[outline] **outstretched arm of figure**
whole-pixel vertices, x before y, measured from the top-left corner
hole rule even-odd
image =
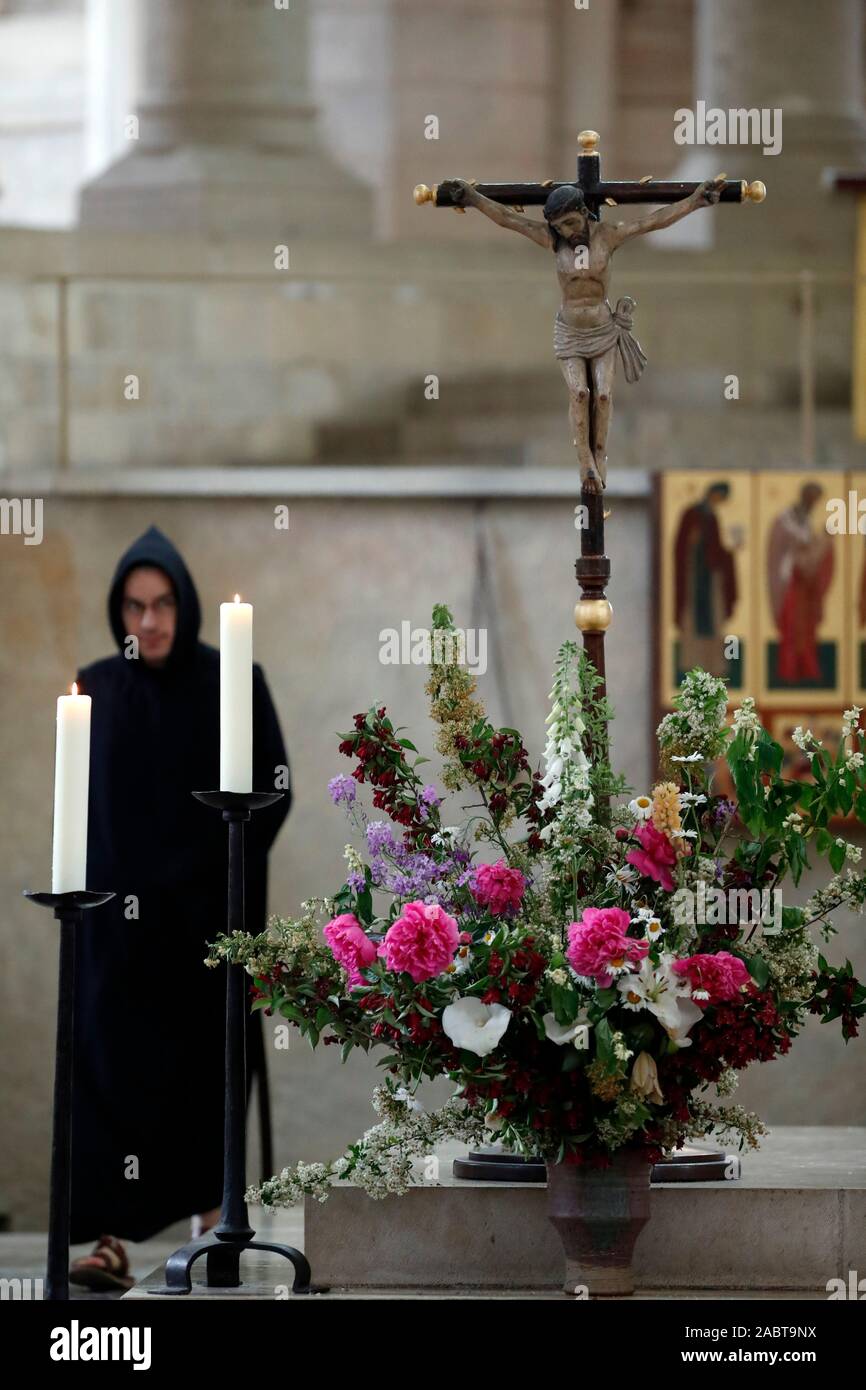
[[[677,202],[660,208],[651,214],[632,223],[603,224],[612,250],[625,241],[644,234],[669,227],[698,209],[718,203],[724,176],[719,176],[713,180],[706,180],[689,196]]]
[[[440,187],[447,189],[453,203],[460,207],[473,206],[498,225],[520,233],[547,249],[551,248],[550,233],[546,223],[525,216],[478,193],[472,185],[463,179],[446,180]]]

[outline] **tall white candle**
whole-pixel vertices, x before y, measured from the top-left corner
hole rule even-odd
[[[77,693],[77,686],[73,684],[71,694],[58,697],[57,704],[54,816],[53,830],[52,892],[59,893],[86,889],[86,872],[91,716],[91,697]]]
[[[236,594],[234,602],[220,604],[220,790],[243,792],[252,792],[252,655],[253,609],[250,603],[242,603]]]

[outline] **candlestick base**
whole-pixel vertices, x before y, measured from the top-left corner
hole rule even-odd
[[[311,1268],[305,1255],[292,1246],[244,1238],[228,1240],[225,1236],[214,1239],[210,1233],[207,1237],[192,1242],[174,1252],[164,1265],[165,1283],[162,1287],[149,1289],[148,1293],[156,1296],[187,1295],[192,1291],[191,1271],[193,1263],[202,1255],[206,1256],[206,1286],[213,1288],[240,1288],[243,1283],[240,1274],[240,1255],[249,1250],[268,1251],[284,1256],[293,1266],[294,1278],[291,1291],[295,1296],[327,1292],[327,1288],[313,1285],[311,1281]]]
[[[71,1123],[73,1068],[73,1013],[75,958],[75,928],[80,924],[84,910],[100,906],[115,896],[114,892],[81,889],[61,893],[25,890],[23,895],[36,904],[53,910],[55,918],[60,922],[59,971],[52,1130],[47,1263],[45,1286],[45,1301],[67,1301],[69,1297],[69,1244],[71,1189]]]

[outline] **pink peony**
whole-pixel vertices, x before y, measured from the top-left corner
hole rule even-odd
[[[707,1000],[699,998],[695,1002],[706,1005],[734,1000],[738,997],[743,986],[749,983],[751,978],[747,967],[740,958],[724,951],[711,954],[698,954],[674,962],[672,968],[676,974],[686,977],[694,990],[707,992]]]
[[[594,978],[600,987],[607,988],[613,981],[614,973],[639,964],[649,951],[649,942],[628,937],[629,914],[621,909],[612,907],[603,909],[585,908],[580,921],[571,923],[568,929],[569,944],[565,955],[578,975]]]
[[[642,847],[640,850],[630,850],[626,856],[627,862],[635,866],[643,876],[651,878],[659,883],[665,891],[672,892],[674,888],[674,882],[669,869],[676,863],[677,856],[674,847],[666,836],[652,825],[646,823],[634,832]]]
[[[377,952],[384,958],[388,969],[408,972],[416,984],[442,973],[452,961],[459,943],[459,933],[456,921],[437,904],[426,904],[420,901],[413,901],[404,906],[400,917],[391,924]]]
[[[323,928],[323,935],[335,958],[348,972],[350,989],[365,982],[359,970],[372,964],[376,958],[376,944],[368,938],[354,913],[338,915]]]
[[[501,915],[511,908],[515,909],[519,908],[525,891],[526,881],[520,870],[508,867],[504,858],[492,865],[483,864],[475,871],[473,890],[476,901],[482,906],[487,907],[493,915]]]

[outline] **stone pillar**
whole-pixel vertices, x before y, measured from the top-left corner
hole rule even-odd
[[[686,244],[732,248],[743,241],[743,219],[748,218],[748,244],[767,248],[781,241],[786,249],[814,257],[838,246],[838,257],[849,263],[853,211],[822,185],[825,167],[858,167],[866,156],[866,117],[863,105],[863,0],[759,0],[696,0],[693,110],[698,100],[720,110],[762,108],[781,111],[782,152],[765,155],[758,144],[697,145],[688,149],[672,178],[699,179],[720,172],[765,181],[770,194],[759,210],[743,208],[741,217],[696,216],[667,231],[657,243],[667,249]]]
[[[411,190],[419,181],[430,185],[453,175],[487,181],[569,177],[559,170],[560,151],[554,148],[552,114],[556,97],[556,32],[549,0],[474,0],[470,7],[462,0],[397,0],[392,6],[390,76],[391,169],[386,196],[391,200],[388,219],[391,236],[419,239],[502,240],[502,232],[483,218],[416,208]]]
[[[49,9],[30,0],[8,0],[0,6],[0,225],[67,227],[74,221],[76,196],[82,175],[84,129],[82,120],[83,44],[83,18],[70,0]]]
[[[138,15],[137,0],[87,0],[86,17],[86,69],[85,114],[86,122],[85,177],[90,180],[102,173],[115,159],[128,152],[126,127],[136,108],[136,26]]]
[[[576,173],[577,135],[580,130],[589,128],[599,131],[606,158],[617,160],[616,103],[621,90],[615,70],[619,0],[606,0],[602,5],[590,3],[586,9],[577,9],[570,5],[555,6],[552,17],[555,35],[556,82],[551,101],[554,122],[553,147],[556,163],[550,176],[558,180],[574,178]]]
[[[370,220],[369,190],[330,159],[320,145],[308,82],[308,0],[138,0],[138,131],[129,152],[81,191],[81,223],[90,227],[240,236],[369,235]]]

